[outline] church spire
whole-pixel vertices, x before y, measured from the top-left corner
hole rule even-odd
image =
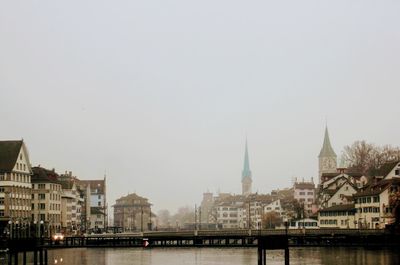
[[[252,190],[252,176],[249,163],[249,159],[247,143],[247,137],[246,139],[245,152],[244,161],[244,165],[242,173],[242,194],[246,196],[251,194]]]
[[[333,149],[330,142],[328,130],[328,128],[326,125],[325,132],[325,133],[323,145],[320,152],[319,157],[337,157],[336,154]]]
[[[249,162],[248,148],[247,141],[247,137],[246,140],[245,149],[244,164],[242,174],[242,180],[246,177],[250,177],[251,179],[251,172]]]

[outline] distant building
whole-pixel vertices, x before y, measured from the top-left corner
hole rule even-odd
[[[312,213],[312,207],[314,203],[315,199],[315,186],[312,180],[309,182],[303,182],[305,181],[299,182],[295,182],[293,187],[294,193],[294,199],[298,201],[304,210],[304,214],[303,218],[306,217],[310,216]]]
[[[122,227],[124,231],[142,231],[151,230],[154,222],[152,219],[156,216],[151,213],[151,205],[148,201],[148,199],[140,196],[134,193],[118,198],[113,206],[114,208],[114,226]]]
[[[40,167],[32,167],[33,174],[32,177],[32,220],[38,222],[43,221],[46,233],[48,236],[55,232],[61,231],[61,201],[62,187],[58,179],[58,174],[54,170],[50,170]]]
[[[20,224],[28,224],[31,220],[31,177],[32,173],[28,150],[23,140],[18,141],[0,141],[0,230],[3,230],[7,225],[10,220],[13,225],[17,222]]]
[[[245,152],[244,161],[244,165],[242,173],[242,194],[244,195],[248,195],[252,193],[252,174],[250,168],[248,150],[247,141],[246,139]]]
[[[106,177],[102,180],[80,180],[78,184],[83,193],[86,200],[86,204],[84,207],[84,216],[86,219],[85,225],[86,229],[98,231],[104,230],[107,226],[107,213],[106,192]]]

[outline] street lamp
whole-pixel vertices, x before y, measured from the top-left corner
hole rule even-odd
[[[9,229],[9,236],[11,240],[13,236],[12,235],[12,231],[13,233],[12,228],[12,221],[10,220],[8,221]]]

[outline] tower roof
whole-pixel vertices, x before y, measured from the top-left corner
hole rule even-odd
[[[336,154],[333,149],[331,145],[329,137],[328,129],[326,126],[325,130],[325,134],[324,139],[323,146],[320,152],[319,157],[337,157]]]
[[[250,177],[251,179],[251,172],[249,163],[249,159],[247,143],[247,139],[246,138],[245,152],[244,161],[244,165],[242,173],[242,180],[246,177]]]

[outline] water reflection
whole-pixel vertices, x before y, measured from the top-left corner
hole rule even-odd
[[[178,264],[197,265],[220,265],[224,264],[235,265],[240,265],[257,264],[257,251],[253,248],[224,248],[220,249],[214,248],[210,249],[206,248],[165,249],[117,248],[113,249],[95,248],[80,248],[78,249],[62,249],[49,251],[49,264],[65,265],[123,265],[127,264],[132,265],[174,265]],[[395,264],[400,264],[400,256],[395,250],[386,249],[339,248],[290,248],[290,263],[294,265],[307,265],[311,264],[322,265],[341,265],[354,264],[358,265]],[[283,264],[284,258],[284,253],[280,250],[271,250],[267,252],[267,264]]]

